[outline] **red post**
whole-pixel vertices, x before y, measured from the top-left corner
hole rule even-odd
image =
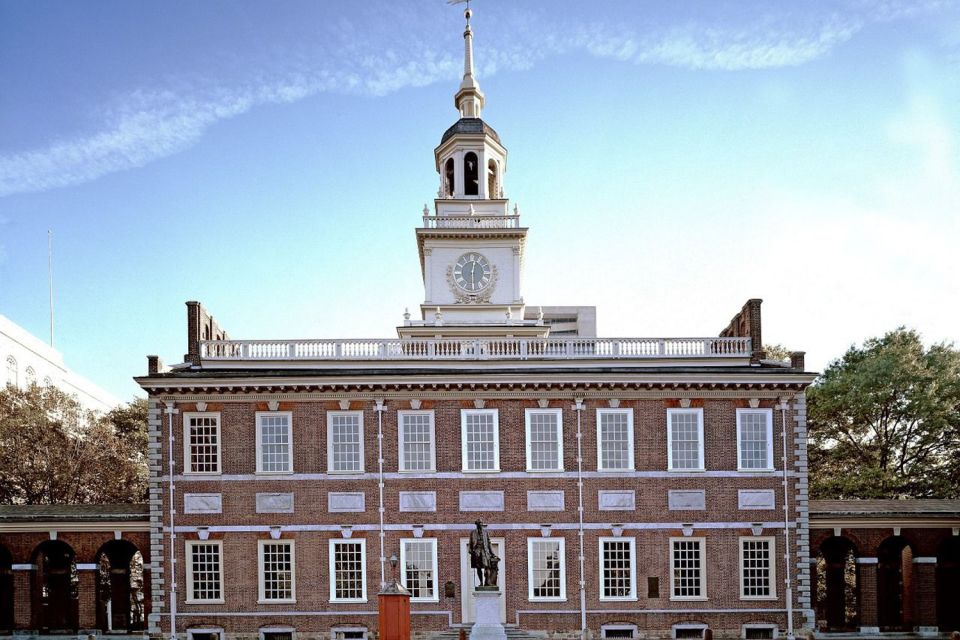
[[[379,603],[379,640],[410,640],[411,636],[410,609],[410,594],[401,586],[395,583],[387,585],[378,595]]]

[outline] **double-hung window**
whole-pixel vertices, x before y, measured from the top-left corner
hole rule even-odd
[[[435,602],[439,601],[437,583],[438,565],[437,548],[437,539],[422,538],[422,539],[401,539],[400,558],[401,576],[402,584],[410,594],[411,601],[428,601]]]
[[[218,603],[224,603],[223,577],[222,546],[222,541],[186,541],[186,561],[187,602]]]
[[[775,543],[773,537],[740,537],[740,554],[741,576],[740,582],[742,599],[776,599],[775,578]]]
[[[600,549],[599,557],[600,581],[600,600],[636,600],[636,570],[635,537],[601,537],[599,541]]]
[[[366,602],[366,569],[365,540],[339,539],[330,539],[329,547],[330,602]]]
[[[633,429],[633,411],[629,409],[597,409],[597,468],[601,471],[630,471],[634,469]]]
[[[363,415],[361,411],[328,411],[327,416],[328,463],[328,473],[362,473],[364,469],[363,422]]]
[[[703,410],[699,408],[693,409],[667,409],[668,433],[668,469],[672,471],[704,471],[704,443]]]
[[[526,431],[526,455],[528,471],[563,471],[562,414],[562,409],[527,409],[525,413]]]
[[[259,552],[259,603],[290,603],[295,602],[295,560],[294,541],[258,540]]]
[[[256,437],[257,459],[256,472],[261,473],[292,473],[292,414],[288,412],[257,412],[256,417]]]
[[[770,471],[774,469],[773,458],[772,423],[773,413],[771,409],[738,409],[736,413],[737,433],[738,471]]]
[[[528,538],[528,600],[533,601],[561,601],[566,599],[565,586],[565,540],[561,538]]]
[[[184,444],[184,468],[186,474],[219,474],[221,470],[221,455],[220,414],[213,412],[187,413],[183,414]]]
[[[670,538],[671,568],[671,600],[706,600],[705,560],[704,553],[704,539],[692,537]]]
[[[435,457],[435,446],[434,411],[399,411],[398,416],[398,444],[399,472],[431,472],[436,470]]]
[[[499,471],[499,442],[498,413],[496,409],[462,409],[461,416],[462,467],[466,472],[490,472]]]

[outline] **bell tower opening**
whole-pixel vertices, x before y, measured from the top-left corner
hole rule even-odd
[[[478,159],[476,153],[472,152],[467,152],[464,156],[464,194],[468,196],[475,196],[479,195],[479,172]]]
[[[453,158],[448,158],[445,163],[444,174],[444,195],[448,197],[453,197],[455,192],[455,167]]]
[[[500,192],[498,168],[495,160],[492,159],[488,161],[487,190],[487,197],[490,199],[498,199],[502,197]]]

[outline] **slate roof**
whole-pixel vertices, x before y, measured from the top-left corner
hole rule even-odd
[[[0,505],[0,523],[5,522],[57,521],[70,522],[111,521],[147,521],[149,517],[149,504],[91,504],[71,505],[55,504],[53,505]]]
[[[496,131],[480,118],[462,118],[444,132],[441,139],[441,145],[456,134],[486,134],[493,138],[497,143],[500,143],[500,139]]]
[[[879,500],[810,500],[809,505],[810,516],[827,515],[845,515],[871,517],[877,517],[923,515],[937,517],[960,517],[960,500],[932,499],[883,499]]]

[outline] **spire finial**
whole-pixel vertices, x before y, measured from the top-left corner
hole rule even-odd
[[[464,70],[463,79],[455,98],[455,104],[462,118],[479,118],[484,102],[484,96],[474,76],[473,43],[473,34],[470,22],[472,15],[468,0],[464,15],[466,23],[464,34]],[[454,0],[450,0],[450,4],[459,3]]]

